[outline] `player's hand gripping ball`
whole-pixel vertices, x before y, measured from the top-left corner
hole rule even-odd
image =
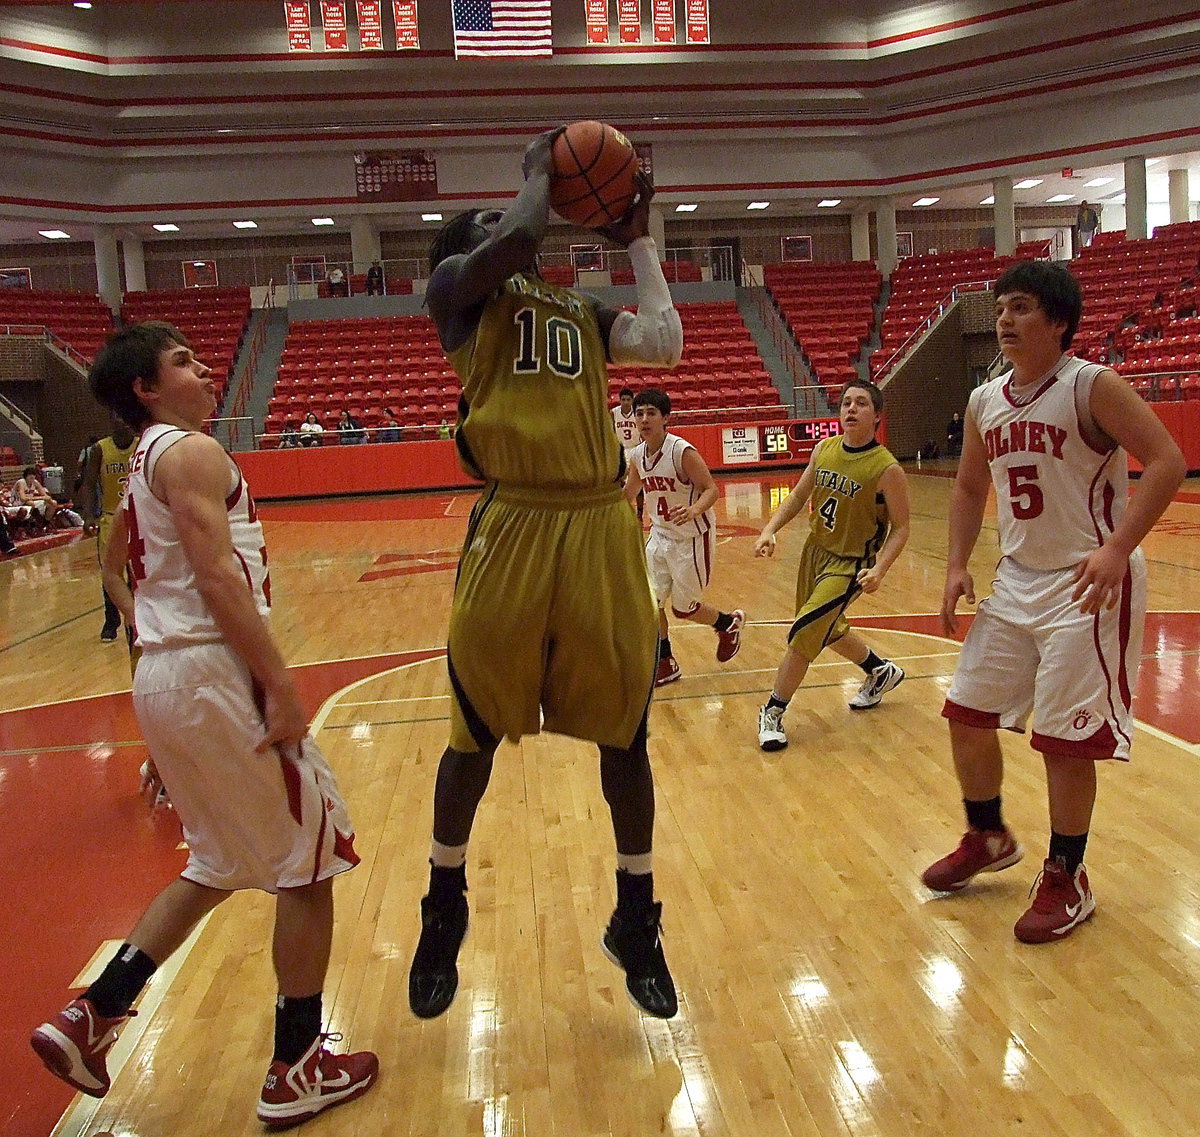
[[[586,228],[604,227],[619,221],[628,212],[637,194],[636,175],[640,167],[633,146],[623,134],[612,126],[596,121],[589,120],[572,123],[559,133],[552,146],[553,174],[550,193],[550,206],[564,219]]]

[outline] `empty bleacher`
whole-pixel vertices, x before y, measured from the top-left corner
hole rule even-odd
[[[276,436],[290,418],[299,423],[310,411],[327,430],[321,440],[326,444],[337,443],[336,425],[341,409],[347,409],[364,427],[373,428],[382,423],[384,407],[394,409],[407,438],[436,437],[438,424],[444,419],[453,422],[462,385],[445,358],[432,320],[426,315],[306,321],[290,327],[265,421],[264,449],[274,445]]]
[[[293,325],[289,331],[264,425],[263,448],[271,448],[288,419],[299,423],[311,411],[326,429],[322,443],[337,444],[336,419],[345,408],[368,430],[380,425],[385,407],[394,409],[407,439],[436,437],[442,420],[454,421],[461,389],[459,379],[445,359],[431,318],[422,315],[307,321]],[[679,304],[685,339],[684,359],[676,370],[616,366],[609,368],[609,390],[613,403],[621,387],[657,386],[667,391],[685,421],[701,413],[740,408],[769,408],[771,414],[780,411],[779,396],[734,302]]]
[[[857,376],[856,363],[873,330],[874,307],[882,285],[882,276],[872,262],[788,263],[764,265],[764,284],[805,359],[816,384],[824,387],[831,404],[843,384]]]
[[[122,308],[122,317],[126,323],[154,320],[166,321],[179,329],[188,339],[197,357],[211,369],[219,405],[224,396],[251,310],[249,289],[244,287],[220,287],[199,289],[161,290],[126,293]]]
[[[0,291],[0,326],[27,334],[45,328],[73,349],[89,363],[112,331],[113,323],[111,310],[94,295],[85,293],[4,289]]]
[[[1112,364],[1147,398],[1200,398],[1200,318],[1196,317],[1200,298],[1200,221],[1158,227],[1150,239],[1129,241],[1121,233],[1101,233],[1071,266],[1085,290],[1085,312],[1072,350],[1087,358]]]
[[[721,412],[738,409],[753,417],[781,414],[780,396],[734,301],[678,303],[684,333],[684,349],[680,365],[672,371],[632,366],[609,367],[609,394],[614,404],[620,389],[627,386],[636,391],[644,387],[656,387],[665,391],[672,399],[672,413],[683,423]]]

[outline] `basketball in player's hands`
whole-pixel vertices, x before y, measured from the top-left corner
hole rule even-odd
[[[611,126],[597,121],[590,120],[571,123],[555,139],[552,149],[553,174],[550,191],[550,206],[566,220],[587,228],[603,227],[618,221],[627,213],[637,194],[636,176],[639,166],[632,144],[622,133]]]

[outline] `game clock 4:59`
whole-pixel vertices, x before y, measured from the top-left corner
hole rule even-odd
[[[838,418],[821,418],[760,427],[760,452],[763,460],[776,460],[807,461],[817,443],[824,439],[842,433]]]

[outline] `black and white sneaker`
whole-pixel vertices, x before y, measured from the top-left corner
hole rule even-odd
[[[439,903],[428,895],[421,900],[422,930],[409,973],[409,1000],[412,1013],[421,1018],[433,1018],[444,1012],[452,1002],[458,986],[457,955],[466,934],[468,923],[468,907],[466,896],[460,893],[451,904]]]
[[[884,661],[881,665],[870,672],[856,694],[849,702],[850,709],[859,710],[871,708],[879,704],[883,696],[898,686],[905,677],[905,672],[891,661]]]
[[[624,911],[618,907],[614,912],[602,940],[602,948],[606,956],[625,971],[627,992],[632,1001],[649,1015],[665,1019],[673,1018],[679,1009],[675,987],[663,953],[660,937],[662,902],[655,902],[644,910]]]
[[[759,732],[758,736],[761,749],[768,752],[784,749],[788,744],[788,740],[782,724],[783,708],[775,706],[766,705],[760,708],[759,719]]]

